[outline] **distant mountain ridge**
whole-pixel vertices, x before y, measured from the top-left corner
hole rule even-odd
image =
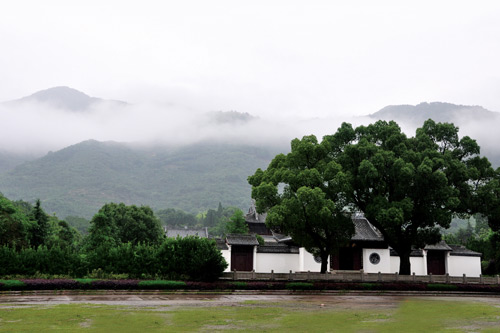
[[[114,104],[112,106],[126,106],[127,102],[112,100],[107,100],[89,96],[82,92],[72,88],[64,86],[60,86],[38,91],[31,95],[12,101],[7,102],[8,105],[13,105],[33,102],[44,103],[56,108],[61,109],[78,112],[89,110],[93,106],[102,103]]]
[[[62,218],[73,215],[89,218],[95,214],[101,206],[108,202],[123,202],[127,204],[148,205],[155,209],[176,208],[195,213],[216,207],[220,201],[225,206],[237,206],[245,210],[250,203],[250,187],[247,182],[247,177],[255,172],[257,168],[266,168],[271,159],[280,151],[275,147],[260,147],[240,145],[208,143],[191,145],[180,148],[161,146],[144,149],[117,142],[100,142],[93,140],[88,140],[23,164],[8,172],[0,175],[0,191],[12,200],[20,199],[31,201],[40,198],[47,212],[56,214]]]
[[[470,106],[439,102],[432,102],[430,103],[424,102],[417,105],[395,105],[387,106],[368,116],[375,119],[392,120],[405,123],[409,122],[421,125],[424,121],[430,118],[437,122],[455,122],[459,123],[466,119],[473,117],[475,121],[484,120],[498,119],[500,113],[490,111],[480,106]]]

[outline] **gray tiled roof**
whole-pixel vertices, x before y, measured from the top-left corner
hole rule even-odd
[[[224,239],[216,238],[215,241],[216,241],[216,245],[219,250],[228,250],[228,247]]]
[[[461,245],[449,245],[449,246],[452,250],[450,253],[451,256],[464,256],[481,257],[482,254],[478,252],[473,251],[469,249],[465,248],[465,246]]]
[[[202,229],[166,229],[166,237],[173,238],[178,238],[176,237],[184,238],[190,236],[197,236],[201,238],[208,238],[208,232],[206,228]]]
[[[227,244],[232,245],[245,245],[254,246],[259,244],[255,235],[241,234],[228,234],[226,237]]]
[[[413,248],[411,250],[410,257],[423,257],[423,252],[421,249],[417,249]],[[390,256],[399,256],[397,252],[392,248],[390,246]]]
[[[351,240],[358,241],[384,241],[384,238],[380,231],[373,226],[365,217],[359,216],[354,216],[352,218],[355,228],[355,233]]]
[[[426,250],[438,250],[447,251],[451,251],[452,249],[445,241],[441,240],[441,241],[435,244],[429,245],[427,245],[423,248]]]

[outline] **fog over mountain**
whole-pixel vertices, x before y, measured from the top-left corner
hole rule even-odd
[[[379,119],[396,121],[410,137],[429,118],[443,122],[451,122],[460,127],[460,136],[468,135],[477,140],[482,149],[482,155],[486,155],[495,166],[500,166],[500,151],[496,144],[500,139],[499,114],[480,107],[438,102],[388,106],[365,117],[304,118],[276,116],[258,117],[246,112],[196,109],[177,104],[133,104],[100,99],[66,87],[57,87],[36,93],[25,98],[0,104],[0,115],[3,127],[0,133],[0,191],[12,199],[35,200],[39,197],[47,210],[61,216],[74,215],[90,217],[106,202],[121,201],[131,204],[145,204],[157,209],[172,207],[197,212],[217,205],[219,201],[226,205],[236,205],[243,209],[250,203],[250,187],[245,179],[258,167],[265,168],[276,153],[288,151],[292,138],[313,134],[320,138],[324,135],[334,133],[343,121],[350,122],[355,126],[372,123]]]
[[[106,100],[99,98],[89,96],[82,92],[72,88],[64,86],[59,86],[40,91],[28,96],[13,101],[7,102],[8,106],[13,107],[18,107],[24,104],[41,103],[39,104],[67,111],[75,111],[79,112],[90,111],[94,107],[98,107],[104,104],[108,104],[108,107],[120,108],[127,105],[127,103],[122,101]]]
[[[308,119],[293,117],[279,117],[272,115],[265,117],[256,117],[248,113],[235,110],[211,110],[189,107],[184,105],[153,103],[130,104],[91,97],[75,89],[64,87],[56,87],[36,93],[25,98],[0,104],[0,115],[5,125],[0,132],[0,151],[8,153],[36,154],[41,155],[87,140],[130,142],[149,144],[184,145],[208,141],[215,141],[262,145],[275,144],[288,146],[291,138],[315,133],[326,134],[337,128],[341,121],[351,120],[346,118],[324,119]]]

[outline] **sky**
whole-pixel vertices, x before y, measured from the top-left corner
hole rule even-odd
[[[127,101],[136,105],[155,105],[147,115],[154,121],[160,119],[155,113],[190,113],[235,110],[263,118],[322,123],[321,119],[345,119],[374,113],[385,106],[437,101],[468,105],[480,105],[492,111],[500,111],[500,1],[274,1],[220,1],[171,1],[19,0],[2,2],[0,13],[0,102],[16,99],[53,86],[68,86],[97,97]]]

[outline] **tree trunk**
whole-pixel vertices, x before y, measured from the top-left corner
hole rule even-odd
[[[408,251],[398,251],[398,252],[400,259],[400,263],[399,274],[402,275],[410,275],[411,273],[410,255],[411,249]]]
[[[321,269],[320,273],[323,274],[325,274],[327,272],[328,264],[328,258],[329,254],[327,252],[325,253],[321,253]]]

